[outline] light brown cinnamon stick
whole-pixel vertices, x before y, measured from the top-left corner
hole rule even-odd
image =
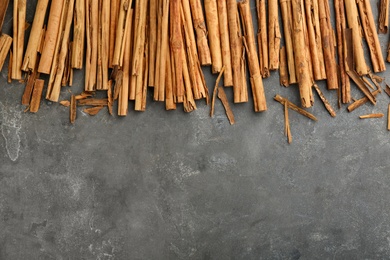
[[[229,34],[231,53],[232,63],[233,81],[234,103],[240,103],[248,101],[248,96],[246,76],[245,59],[244,52],[243,43],[241,39],[242,35],[241,31],[239,18],[238,13],[237,0],[227,0],[228,21],[229,27]]]
[[[109,30],[110,20],[110,0],[99,0],[100,7],[99,18],[99,23],[98,46],[98,58],[97,62],[98,64],[97,71],[98,69],[97,76],[97,90],[108,90],[108,84],[109,78],[108,80],[109,58],[109,40],[110,34]]]
[[[85,91],[93,91],[96,89],[97,71],[97,66],[98,44],[98,26],[99,14],[98,9],[99,11],[98,5],[92,0],[85,0],[86,2],[86,46],[86,57],[85,68],[86,72],[85,79]]]
[[[306,48],[305,37],[304,32],[303,15],[302,11],[304,10],[303,2],[300,0],[292,0],[293,27],[294,51],[296,73],[298,80],[301,101],[302,107],[312,107],[314,100],[313,101],[312,89],[313,79],[311,78],[309,57]]]
[[[287,136],[287,140],[289,144],[292,143],[292,138],[290,126],[289,120],[288,109],[288,102],[284,102],[284,111],[285,127],[285,135]]]
[[[297,79],[294,55],[293,32],[293,26],[292,5],[291,6],[292,2],[291,0],[279,0],[280,4],[283,24],[284,33],[284,37],[286,49],[288,67],[289,77],[289,83],[292,84],[297,83]]]
[[[12,72],[12,79],[16,79],[18,80],[22,79],[22,64],[23,60],[24,40],[25,27],[26,21],[25,22],[26,16],[26,0],[14,0],[13,21],[13,49]]]
[[[210,117],[213,117],[214,115],[215,106],[215,102],[218,90],[219,84],[220,81],[224,73],[225,69],[224,65],[222,68],[222,69],[219,74],[216,80],[216,81],[213,92],[211,104],[210,113]]]
[[[281,35],[279,25],[278,4],[278,0],[268,0],[268,32],[269,38],[268,36],[269,44],[268,48],[269,50],[269,69],[271,70],[275,70],[279,68],[279,59],[280,45]]]
[[[44,80],[38,79],[35,80],[34,88],[32,94],[30,105],[30,112],[34,113],[38,112],[40,105],[44,84]]]
[[[362,98],[355,101],[347,107],[348,112],[350,112],[354,111],[354,110],[368,102],[369,102],[369,100],[366,95],[365,97]],[[376,90],[371,94],[375,97],[381,92],[378,90]]]
[[[43,44],[42,53],[38,70],[41,73],[48,74],[50,73],[54,55],[57,41],[57,37],[59,37],[60,29],[60,25],[62,16],[62,12],[64,8],[66,0],[53,0],[51,3],[50,12],[48,20],[48,26],[46,32],[46,36]]]
[[[286,58],[286,49],[284,45],[280,50],[280,54],[279,57],[280,61],[279,64],[280,68],[279,69],[280,85],[287,87],[289,86],[288,72],[288,68]]]
[[[104,107],[102,106],[96,106],[92,107],[83,109],[84,112],[91,116],[94,116],[98,114]]]
[[[218,8],[218,14],[220,30],[221,42],[221,46],[223,66],[225,66],[224,78],[223,83],[224,81],[224,86],[233,86],[233,79],[231,59],[230,43],[229,36],[228,20],[227,11],[227,1],[225,0],[217,0]]]
[[[367,87],[364,82],[355,71],[349,71],[347,72],[350,78],[354,81],[356,85],[366,96],[370,101],[372,103],[375,105],[376,104],[376,100],[375,98]]]
[[[175,100],[174,89],[173,85],[174,85],[172,68],[171,53],[169,52],[167,52],[167,63],[166,68],[167,66],[166,86],[165,105],[166,110],[175,110],[176,108]]]
[[[3,0],[0,5],[0,33],[2,30],[3,24],[7,9],[8,9],[9,1],[10,0]]]
[[[125,36],[127,28],[130,24],[129,19],[130,12],[133,1],[134,0],[121,0],[117,24],[115,43],[114,51],[113,55],[112,66],[122,66],[125,46]]]
[[[184,100],[184,91],[183,72],[182,49],[184,48],[183,44],[182,28],[180,16],[176,15],[172,15],[172,13],[177,12],[177,9],[171,9],[170,22],[170,44],[172,55],[172,60],[171,60],[173,67],[173,77],[174,85],[176,88],[176,92],[173,93],[176,98],[175,103],[182,103]],[[195,25],[195,20],[194,23]]]
[[[71,65],[72,63],[72,68],[78,69],[82,69],[83,65],[84,56],[85,24],[85,0],[76,0],[75,5],[74,21],[73,30],[73,43],[72,60]]]
[[[362,115],[358,117],[361,119],[365,119],[374,118],[381,118],[385,115],[382,113],[375,113],[373,114]]]
[[[70,123],[73,124],[74,124],[76,119],[77,113],[77,102],[74,95],[71,96],[70,105],[70,110],[69,108],[70,115]]]
[[[149,72],[148,85],[154,87],[155,85],[155,73],[156,59],[157,37],[157,20],[158,0],[150,0],[149,3],[149,23],[148,21],[149,29],[148,41],[149,43]]]
[[[199,0],[189,0],[191,7],[192,17],[195,31],[196,31],[198,51],[199,53],[199,58],[201,65],[211,65],[211,57],[210,50],[207,39],[207,35],[208,33],[206,28],[206,24],[201,3],[201,1]]]
[[[328,7],[327,4],[328,2],[325,0],[319,0],[319,16],[320,20],[321,34],[324,58],[326,70],[327,88],[331,90],[334,89],[338,89],[338,80],[337,65],[335,59],[334,52],[333,37],[334,37],[333,33],[332,28],[329,27],[330,17],[326,11]]]
[[[212,73],[217,73],[221,71],[223,65],[222,58],[221,45],[220,32],[218,19],[218,15],[217,0],[204,0],[204,5],[208,30],[208,37],[210,45],[210,50],[212,62]]]
[[[34,70],[40,42],[40,38],[48,5],[49,0],[38,0],[35,13],[34,18],[25,54],[22,66],[22,71]]]
[[[291,109],[299,113],[304,116],[309,117],[307,118],[314,120],[312,121],[317,121],[317,118],[313,115],[305,110],[302,109],[296,105],[292,103],[286,98],[279,96],[281,95],[276,95],[274,98],[274,99],[283,105],[286,103],[290,109]]]
[[[250,10],[250,5],[248,0],[244,0],[238,3],[240,10],[241,18],[244,30],[244,39],[246,46],[250,77],[254,102],[254,108],[255,112],[259,112],[267,110],[267,108],[264,90],[258,59],[258,55],[256,50],[255,41],[252,18]]]
[[[378,32],[383,34],[387,34],[388,28],[388,20],[389,4],[389,0],[380,0],[379,5],[378,27]]]
[[[376,27],[373,16],[370,1],[368,0],[360,0],[357,1],[359,9],[361,21],[366,41],[370,50],[370,54],[374,72],[381,72],[386,70],[386,69],[383,57],[379,40],[376,29]]]
[[[6,59],[6,57],[10,49],[12,42],[12,38],[9,36],[5,34],[2,34],[0,37],[0,71],[2,70],[4,63]]]
[[[230,124],[232,125],[235,124],[235,120],[233,112],[230,106],[225,92],[223,87],[219,86],[218,89],[218,97],[221,101],[224,107],[225,111],[226,114]]]
[[[258,39],[259,58],[260,64],[260,72],[263,78],[269,77],[269,68],[268,63],[269,65],[268,54],[268,42],[266,18],[266,11],[265,0],[256,0],[257,13],[258,27],[258,35],[257,33]]]
[[[27,77],[27,81],[26,84],[25,89],[22,96],[22,105],[26,105],[26,106],[30,105],[31,97],[36,79],[39,78],[39,73],[37,70],[39,63],[40,55],[38,55],[36,61],[35,67],[33,71],[30,71],[30,72]]]

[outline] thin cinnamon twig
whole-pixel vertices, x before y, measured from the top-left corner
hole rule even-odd
[[[288,102],[284,102],[284,110],[285,126],[285,135],[287,136],[287,140],[289,144],[292,143],[292,136],[290,126],[288,111]]]
[[[1,71],[3,66],[6,59],[6,57],[10,49],[12,42],[12,38],[9,36],[5,34],[2,34],[0,37],[0,71]]]
[[[231,125],[235,124],[235,120],[234,115],[229,104],[226,94],[223,87],[219,86],[218,87],[218,97],[221,101],[224,107],[226,114]]]
[[[210,117],[213,117],[214,113],[215,103],[216,95],[217,97],[218,86],[221,78],[224,73],[225,69],[225,66],[223,66],[218,76],[214,87],[212,99],[210,113]]]
[[[376,100],[372,93],[369,90],[365,84],[365,83],[359,76],[356,71],[351,70],[347,72],[347,73],[351,79],[355,82],[357,86],[367,97],[370,101],[372,103],[375,105],[376,104]]]
[[[91,116],[97,115],[104,107],[105,106],[94,106],[96,107],[87,108],[83,109],[84,112]]]
[[[328,101],[325,97],[320,89],[317,84],[313,84],[313,86],[315,89],[320,98],[324,105],[327,110],[332,117],[335,117],[336,115],[336,114],[334,110]]]
[[[70,123],[73,124],[74,124],[76,119],[77,113],[77,102],[74,95],[71,96],[70,106],[70,110],[69,108],[70,114]]]
[[[362,115],[358,117],[361,119],[365,119],[374,118],[381,118],[385,115],[382,113],[375,113],[373,114]]]
[[[312,120],[317,121],[317,119],[315,116],[308,112],[302,109],[296,105],[292,103],[287,99],[280,96],[281,95],[277,95],[273,98],[284,106],[284,103],[287,103],[288,107],[293,110],[301,114],[302,115],[307,117]]]
[[[362,98],[354,101],[352,104],[347,107],[348,112],[352,112],[353,111],[364,104],[370,101],[369,100],[366,96]],[[378,90],[377,90],[372,93],[374,97],[381,92]]]

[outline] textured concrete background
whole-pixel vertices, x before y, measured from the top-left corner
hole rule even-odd
[[[390,259],[390,165],[389,160],[390,138],[385,119],[359,120],[358,115],[374,112],[385,112],[390,99],[384,94],[378,96],[378,106],[367,105],[349,114],[342,108],[334,119],[329,116],[316,96],[315,107],[309,110],[319,118],[319,122],[312,122],[291,110],[290,117],[294,144],[288,145],[283,134],[283,107],[271,99],[277,93],[298,102],[298,88],[280,88],[277,72],[264,81],[269,110],[260,114],[252,113],[252,103],[233,106],[237,122],[235,126],[229,126],[220,102],[216,102],[216,115],[211,120],[208,116],[209,107],[198,101],[198,111],[185,115],[180,106],[177,111],[165,112],[163,104],[148,100],[147,111],[143,113],[130,112],[126,118],[110,117],[105,110],[94,117],[87,116],[79,109],[76,125],[69,125],[67,108],[43,100],[39,114],[24,113],[20,101],[24,86],[18,83],[6,84],[7,67],[1,73],[0,108],[0,259],[226,259]],[[75,87],[63,89],[61,98],[69,98],[69,91],[80,93],[83,85],[83,73],[76,73]],[[28,1],[28,21],[31,22],[36,1]],[[12,2],[3,31],[10,33]],[[207,82],[211,90],[216,77],[206,69]],[[336,105],[336,93],[325,91],[325,95]],[[388,39],[387,35],[380,38],[385,51]],[[352,97],[361,98],[361,94],[354,89]],[[377,9],[373,2],[375,17]]]

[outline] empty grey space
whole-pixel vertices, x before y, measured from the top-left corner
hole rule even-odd
[[[93,117],[88,116],[78,107],[76,124],[70,125],[68,108],[43,100],[38,114],[25,113],[20,101],[25,85],[17,82],[6,84],[8,60],[1,74],[0,93],[0,260],[27,259],[231,259],[390,259],[390,134],[387,130],[386,118],[359,120],[358,115],[376,112],[386,113],[390,98],[385,94],[379,95],[376,107],[367,104],[351,113],[346,112],[346,106],[336,110],[337,118],[331,118],[316,95],[314,108],[308,109],[320,120],[316,123],[290,110],[290,118],[293,143],[288,145],[284,132],[284,107],[272,99],[278,93],[299,105],[299,92],[297,86],[280,87],[278,71],[274,71],[264,82],[268,111],[254,114],[252,99],[246,104],[231,104],[237,123],[231,127],[226,117],[221,102],[217,99],[214,118],[209,117],[209,108],[203,100],[197,102],[198,109],[190,114],[184,113],[180,105],[176,111],[165,111],[163,103],[153,102],[149,94],[146,112],[135,112],[131,109],[127,117],[110,116],[105,109]],[[60,100],[69,99],[70,93],[79,93],[83,90],[84,71],[75,72],[74,87],[63,87]],[[337,92],[326,90],[325,83],[321,82],[320,87],[336,109]],[[12,0],[2,32],[12,33]],[[203,69],[211,93],[217,76],[211,75],[209,67]],[[36,1],[28,1],[27,21],[32,22]],[[390,35],[379,35],[384,56]],[[353,98],[359,98],[363,95],[353,86]],[[372,1],[372,7],[377,20],[377,1]],[[379,75],[390,81],[388,71]],[[226,89],[230,102],[233,89]]]

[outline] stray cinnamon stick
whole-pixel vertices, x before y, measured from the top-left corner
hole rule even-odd
[[[382,113],[374,113],[376,114],[371,114],[363,115],[359,116],[360,119],[364,119],[375,118],[381,118],[385,115]]]
[[[366,96],[362,98],[355,101],[350,105],[347,108],[348,112],[352,112],[353,111],[364,104],[370,101],[369,100]],[[381,91],[377,90],[372,93],[372,94],[374,97],[377,96],[380,92]]]
[[[288,72],[288,68],[286,58],[286,49],[284,45],[280,50],[280,54],[279,56],[280,60],[279,64],[280,68],[279,69],[280,85],[287,87],[289,86]]]
[[[218,18],[218,14],[217,1],[215,0],[204,0],[204,5],[208,30],[208,37],[210,45],[210,50],[212,62],[212,73],[217,73],[221,71],[223,65],[222,58],[221,44],[219,24]]]
[[[38,51],[39,46],[41,38],[41,34],[47,9],[49,0],[38,0],[35,13],[34,18],[25,54],[22,66],[22,71],[34,70],[36,62]]]
[[[371,5],[369,0],[361,0],[357,1],[359,9],[362,26],[364,30],[365,37],[370,51],[370,54],[374,72],[381,72],[386,70],[386,69],[383,57],[379,40],[372,12]]]
[[[228,19],[229,29],[229,34],[231,53],[232,63],[233,81],[234,103],[240,103],[248,101],[248,94],[246,76],[245,60],[243,44],[239,18],[238,13],[237,0],[227,0]]]
[[[84,55],[85,30],[85,0],[76,0],[75,5],[74,21],[73,32],[73,47],[71,63],[72,64],[72,68],[78,69],[82,69],[83,65]]]
[[[310,68],[310,64],[307,50],[305,41],[304,24],[304,19],[302,11],[304,8],[302,0],[292,0],[293,27],[294,47],[294,52],[296,71],[299,87],[301,101],[302,107],[311,107],[314,101],[313,99],[312,88],[313,80],[311,77]]]
[[[254,108],[255,112],[259,112],[267,110],[267,108],[262,79],[260,71],[258,55],[256,50],[255,41],[252,18],[250,10],[250,5],[248,0],[244,0],[238,3],[240,11],[243,26],[244,30],[244,41],[247,53],[248,62],[250,75],[250,79],[251,83],[254,102]]]
[[[71,96],[70,106],[70,110],[69,108],[70,114],[70,123],[73,124],[74,124],[76,119],[77,113],[77,102],[74,95]]]
[[[380,0],[379,7],[378,26],[378,32],[383,34],[387,34],[388,28],[388,20],[389,4],[389,0]]]
[[[66,100],[63,100],[58,103],[65,107],[69,107],[70,105],[70,101]]]
[[[226,114],[231,125],[235,124],[235,120],[234,115],[229,104],[226,94],[223,87],[219,86],[218,89],[218,97],[221,101],[224,107]]]
[[[365,83],[359,76],[356,71],[350,70],[352,71],[348,71],[347,73],[352,80],[354,81],[357,86],[366,96],[370,101],[372,103],[375,105],[376,104],[376,100],[372,93],[370,91],[365,84]]]
[[[268,0],[268,30],[269,38],[268,36],[269,43],[268,47],[269,51],[269,69],[271,70],[275,70],[279,68],[279,56],[281,36],[279,25],[278,6],[278,0]]]
[[[289,144],[292,143],[292,138],[290,126],[289,120],[288,109],[288,103],[286,102],[284,102],[284,110],[285,126],[285,135],[287,136],[287,140]]]
[[[292,103],[287,99],[280,96],[281,95],[276,95],[274,98],[274,99],[283,105],[286,103],[287,103],[288,107],[293,110],[301,114],[302,115],[307,117],[312,120],[317,121],[317,119],[315,116],[308,112],[302,109],[296,105]]]
[[[41,73],[48,74],[50,73],[55,51],[57,41],[57,37],[59,37],[61,20],[62,16],[62,12],[65,6],[66,0],[53,0],[51,3],[50,12],[48,20],[48,25],[45,38],[43,45],[43,49],[41,58],[38,70]]]
[[[210,49],[208,44],[207,37],[208,32],[207,32],[205,20],[202,7],[201,2],[200,0],[190,0],[191,10],[194,27],[195,31],[196,31],[198,51],[199,53],[199,58],[201,65],[211,65],[211,58]]]
[[[102,106],[94,106],[96,107],[87,108],[83,109],[84,112],[91,116],[94,116],[98,114],[104,107]]]
[[[44,85],[44,80],[38,79],[36,81],[35,79],[34,89],[32,93],[31,101],[30,106],[30,112],[34,113],[38,112],[40,105],[41,98]]]
[[[12,43],[12,38],[9,36],[5,34],[2,34],[0,37],[0,71],[1,71]]]
[[[369,69],[365,61],[363,48],[362,43],[362,39],[360,27],[359,22],[359,16],[356,4],[356,0],[344,0],[345,5],[345,9],[348,23],[348,27],[352,29],[352,38],[353,48],[354,60],[356,72],[360,75],[364,75],[368,74]],[[353,67],[348,69],[354,69]]]
[[[260,68],[260,72],[263,78],[269,77],[269,68],[268,63],[269,65],[268,54],[268,41],[266,20],[266,13],[265,0],[256,0],[257,13],[258,23],[258,44],[259,54]]]
[[[229,35],[228,20],[227,5],[227,1],[225,0],[217,0],[218,8],[218,14],[220,30],[221,42],[222,60],[225,67],[224,78],[224,86],[233,86],[233,79],[231,57],[230,44]]]
[[[2,30],[3,22],[6,14],[7,8],[8,10],[9,0],[3,0],[0,5],[0,33]]]
[[[217,95],[219,84],[221,78],[224,73],[225,69],[224,65],[218,76],[215,84],[212,97],[210,113],[210,117],[213,117],[214,113],[215,104],[215,100]]]
[[[328,101],[325,97],[320,89],[317,84],[314,84],[313,86],[315,89],[320,98],[324,105],[327,110],[332,117],[335,117],[336,115],[335,111],[334,110]]]
[[[13,49],[12,72],[12,79],[21,80],[22,78],[22,64],[23,60],[24,40],[25,29],[26,21],[25,22],[26,16],[26,0],[14,0],[13,21]]]

